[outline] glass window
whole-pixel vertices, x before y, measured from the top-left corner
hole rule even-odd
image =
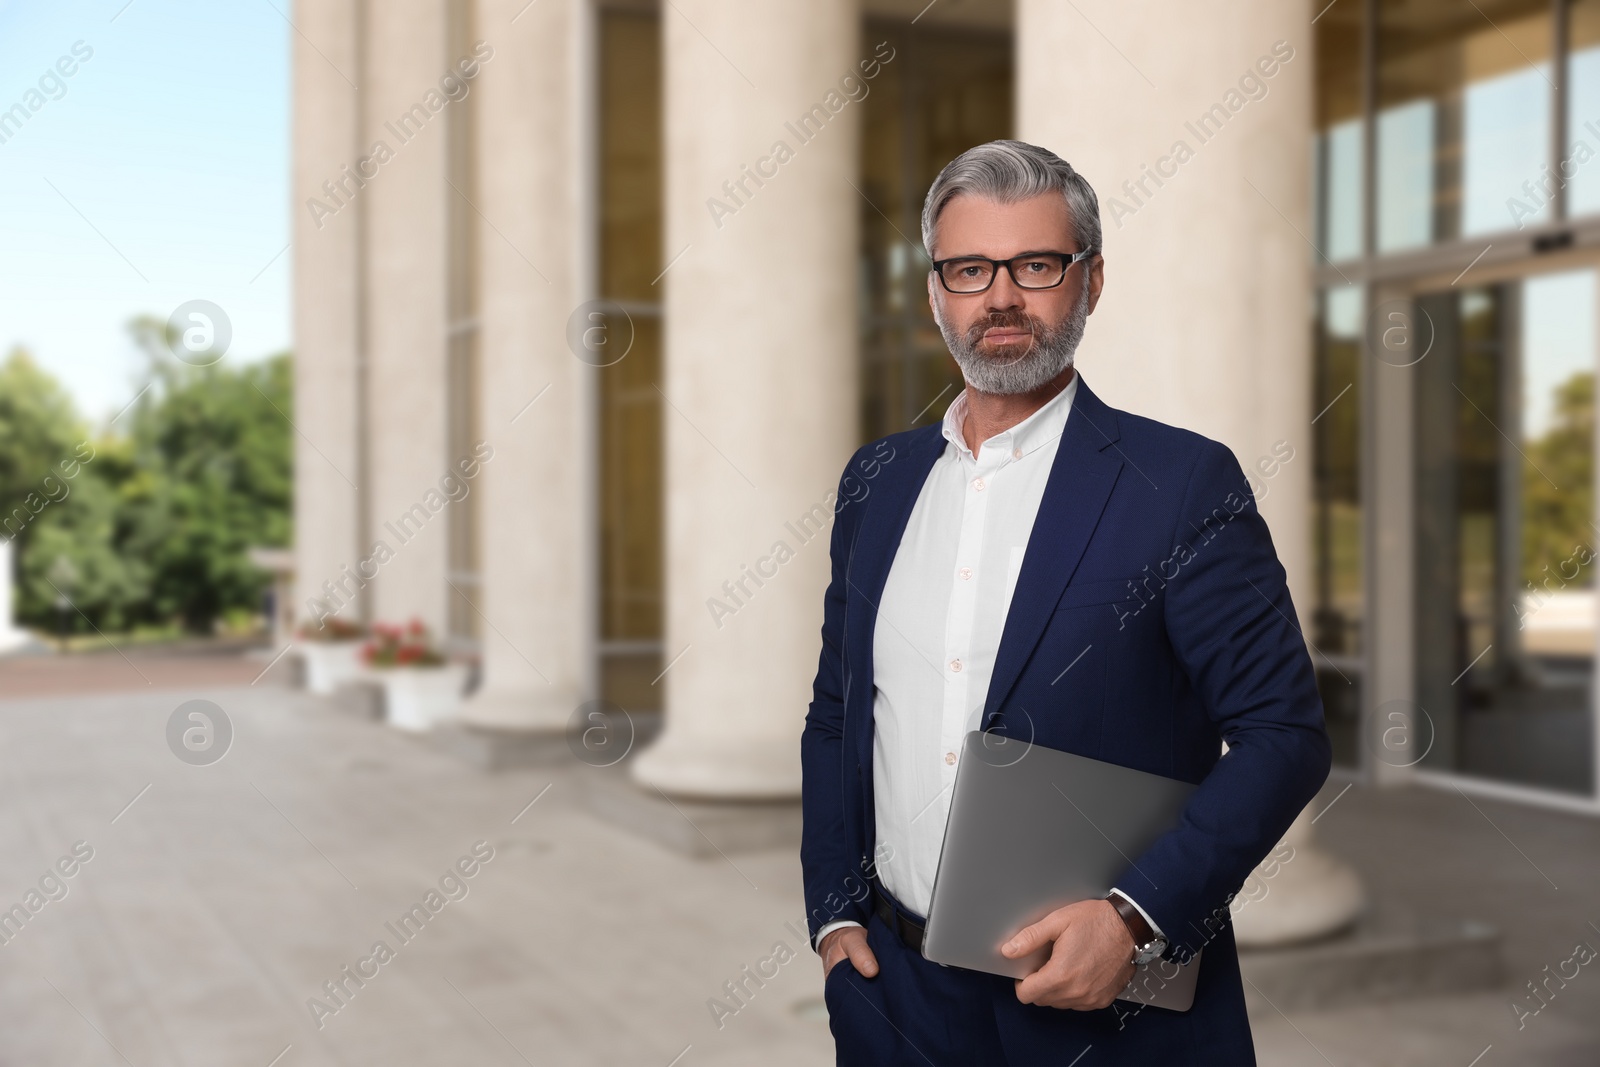
[[[660,690],[650,684],[661,671],[663,531],[661,396],[662,323],[659,288],[652,284],[661,269],[662,211],[661,34],[658,14],[605,8],[599,15],[599,179],[598,268],[600,296],[616,303],[599,324],[609,338],[626,336],[632,341],[624,359],[596,369],[599,398],[599,618],[602,696],[632,710],[659,707]]]
[[[1586,794],[1592,790],[1591,706],[1596,636],[1594,492],[1595,270],[1587,269],[1426,296],[1418,302],[1437,333],[1433,349],[1417,366],[1417,699],[1429,728],[1427,765],[1488,778]]]
[[[1537,181],[1549,160],[1552,31],[1549,0],[1485,0],[1465,5],[1449,0],[1382,0],[1379,6],[1377,91],[1377,245],[1380,252],[1399,251],[1441,241],[1505,230],[1549,217],[1548,199],[1530,216],[1514,206],[1525,181]]]
[[[1344,121],[1324,131],[1319,138],[1319,174],[1322,180],[1320,198],[1323,222],[1321,247],[1330,260],[1337,261],[1358,257],[1362,254],[1364,124],[1359,118]]]
[[[884,65],[863,105],[861,193],[862,434],[865,441],[939,418],[963,386],[960,372],[943,343],[926,301],[926,278],[930,268],[920,242],[920,214],[925,191],[946,163],[972,145],[1013,136],[1013,68],[1011,35],[873,21],[866,36],[873,41],[888,40],[897,52],[895,62]]]
[[[1596,336],[1595,307],[1596,274],[1591,269],[1530,278],[1523,285],[1521,430],[1527,455],[1521,482],[1521,571],[1516,612],[1526,655],[1549,660],[1547,670],[1590,671],[1595,647],[1594,542],[1593,437]]]
[[[1316,176],[1320,250],[1334,262],[1361,256],[1363,249],[1363,185],[1364,123],[1362,119],[1361,64],[1364,4],[1338,4],[1326,10],[1316,23]]]
[[[1548,165],[1551,88],[1548,63],[1542,62],[1534,67],[1489,78],[1465,87],[1463,111],[1463,184],[1461,234],[1467,236],[1502,230],[1521,221],[1507,207],[1507,202],[1519,193],[1524,182],[1538,179]],[[1536,206],[1532,221],[1547,221],[1551,215],[1549,199]]]
[[[1561,174],[1567,181],[1566,191],[1568,215],[1576,216],[1600,211],[1600,0],[1580,0],[1570,6],[1568,38],[1566,126]],[[1539,200],[1550,198],[1553,178],[1545,174],[1518,191],[1528,208],[1536,208]]]
[[[1361,398],[1361,340],[1365,293],[1357,286],[1326,290],[1321,297],[1318,329],[1313,348],[1313,528],[1315,581],[1312,631],[1318,680],[1337,762],[1358,767],[1358,754],[1365,600],[1362,540],[1364,527],[1360,480]]]
[[[1377,235],[1378,252],[1389,252],[1425,245],[1432,239],[1434,228],[1432,205],[1434,175],[1435,105],[1430,101],[1417,101],[1380,111],[1377,122],[1378,190]]]

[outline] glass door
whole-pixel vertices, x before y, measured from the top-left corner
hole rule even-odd
[[[1596,270],[1578,269],[1420,295],[1415,302],[1418,327],[1433,343],[1414,367],[1415,613],[1416,698],[1422,767],[1502,782],[1588,796],[1593,793],[1596,538],[1594,503],[1594,394],[1596,355]]]

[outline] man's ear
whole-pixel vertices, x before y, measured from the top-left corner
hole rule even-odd
[[[1098,255],[1093,258],[1093,264],[1089,272],[1088,282],[1089,286],[1089,295],[1088,310],[1091,314],[1097,305],[1104,283],[1104,263],[1103,256]]]
[[[936,291],[936,284],[934,272],[930,269],[926,277],[926,283],[928,291],[928,299],[930,310],[934,315],[937,322],[938,313]]]

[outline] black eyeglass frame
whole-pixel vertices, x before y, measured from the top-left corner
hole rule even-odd
[[[1029,291],[1042,291],[1057,287],[1064,283],[1068,271],[1072,265],[1099,254],[1098,250],[1090,249],[1072,253],[1049,251],[1034,251],[1022,253],[1007,260],[995,260],[979,256],[961,256],[932,261],[932,270],[945,290],[956,295],[977,295],[987,291],[998,277],[1002,266],[1017,287]],[[1062,262],[1061,276],[1053,284],[1042,286],[1028,286],[1019,281],[1012,265],[1020,260],[1040,258],[1044,256],[1058,257]],[[989,263],[992,272],[987,285],[978,290],[958,290],[951,288],[943,273],[943,265],[956,262]]]

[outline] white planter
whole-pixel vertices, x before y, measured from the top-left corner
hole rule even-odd
[[[466,664],[449,664],[438,667],[397,667],[373,668],[367,675],[381,681],[385,690],[386,722],[399,729],[418,732],[430,730],[438,723],[454,718],[461,702],[467,679],[468,671]]]
[[[323,695],[331,695],[339,683],[357,677],[364,669],[360,651],[365,643],[360,640],[334,642],[300,642],[297,647],[305,665],[306,687],[308,691]]]

